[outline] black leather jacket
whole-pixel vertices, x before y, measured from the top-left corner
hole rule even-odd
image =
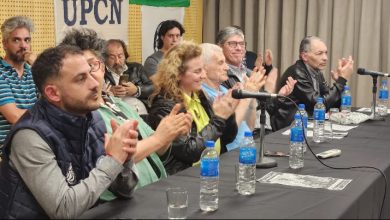
[[[340,106],[341,95],[346,81],[343,77],[339,77],[332,87],[328,86],[323,74],[318,74],[319,91],[315,91],[313,82],[309,72],[306,66],[302,60],[298,60],[295,64],[289,67],[284,73],[281,78],[279,88],[285,85],[286,79],[290,76],[296,80],[297,80],[293,92],[288,96],[297,104],[304,103],[309,116],[312,116],[317,97],[320,96],[324,98],[324,104],[327,110],[330,108]],[[278,130],[288,126],[292,123],[295,113],[297,109],[291,101],[287,100],[282,104],[280,105],[277,112],[271,118],[272,126],[274,130]]]
[[[201,131],[197,132],[197,130],[195,122],[192,123],[192,127],[189,135],[184,137],[180,137],[174,140],[171,147],[167,151],[161,158],[168,174],[171,175],[192,166],[193,163],[199,161],[201,154],[205,148],[203,143],[208,140],[212,140],[216,141],[219,137],[221,141],[221,153],[227,152],[226,144],[232,142],[236,136],[238,130],[234,114],[226,120],[214,115],[210,104],[202,91],[199,91],[199,97],[202,105],[208,115],[210,120],[208,125],[204,127]],[[158,95],[153,101],[149,114],[149,122],[152,128],[156,129],[162,118],[168,115],[177,102],[170,100],[164,99],[162,95]]]
[[[147,102],[148,97],[150,96],[154,89],[154,86],[152,82],[147,76],[142,65],[138,63],[134,62],[129,62],[131,63],[126,63],[126,64],[128,68],[123,74],[128,74],[129,76],[129,82],[131,82],[136,86],[140,87],[141,93],[138,99],[142,100],[143,102]],[[112,85],[116,85],[115,81],[111,73],[106,69],[104,78],[106,83],[110,83]]]

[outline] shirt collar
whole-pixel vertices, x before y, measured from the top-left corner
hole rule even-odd
[[[309,72],[312,76],[316,76],[321,73],[319,70],[316,70],[306,63],[305,64],[305,65]]]
[[[3,59],[0,59],[1,64],[5,67],[10,68],[15,68],[12,66]],[[30,66],[26,63],[24,63],[24,69],[30,69]]]

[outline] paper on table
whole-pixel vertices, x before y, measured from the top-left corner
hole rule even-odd
[[[342,125],[334,123],[333,122],[332,127],[333,131],[348,131],[354,128],[358,127],[359,126],[346,125]]]
[[[301,187],[310,188],[321,188],[329,190],[344,190],[347,185],[353,180],[351,179],[343,179],[331,177],[324,177],[308,175],[302,175],[298,174],[288,173],[277,172],[271,171],[262,177],[256,180],[261,183],[274,184],[279,184],[284,185]]]
[[[363,107],[357,110],[355,111],[360,112],[371,112],[371,108],[365,107]]]
[[[348,132],[342,133],[334,132],[332,136],[332,139],[341,139],[346,136],[347,136]],[[307,136],[305,137],[309,138],[313,137],[313,130],[309,130],[311,129],[307,130]],[[285,131],[281,134],[286,136],[290,135],[290,129],[289,129]],[[344,131],[342,130],[337,130],[340,131]],[[350,125],[349,127],[351,127]]]
[[[307,137],[313,137],[313,130],[307,130]],[[282,135],[290,135],[290,129],[287,130],[282,133]]]
[[[367,107],[363,107],[357,110],[355,111],[362,112],[371,112],[371,108]],[[390,114],[390,109],[389,110],[388,108],[387,113]]]

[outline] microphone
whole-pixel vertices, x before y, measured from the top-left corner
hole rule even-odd
[[[277,96],[279,95],[265,92],[251,92],[243,90],[238,89],[234,89],[233,91],[232,89],[232,97],[236,99],[253,98],[274,98],[279,97]]]
[[[357,73],[361,75],[366,75],[377,76],[381,76],[388,77],[389,75],[389,73],[384,73],[376,71],[368,70],[367,70],[363,68],[358,68]]]

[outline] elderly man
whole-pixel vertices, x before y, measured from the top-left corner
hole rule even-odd
[[[109,89],[113,94],[115,96],[120,98],[131,106],[141,115],[146,115],[147,113],[148,98],[153,91],[153,84],[147,76],[142,65],[135,62],[125,62],[129,56],[124,41],[117,39],[112,39],[107,41],[104,54],[106,67],[105,82],[110,86]]]
[[[23,114],[28,109],[36,102],[37,98],[35,86],[32,77],[30,66],[36,58],[34,53],[31,52],[31,37],[30,33],[34,31],[34,27],[32,22],[29,18],[22,16],[16,16],[8,19],[1,25],[2,38],[2,42],[5,53],[4,59],[0,59],[0,86],[1,90],[0,97],[0,156],[1,154],[3,142],[11,127]]]
[[[228,89],[221,84],[229,79],[228,78],[227,72],[229,68],[225,60],[225,57],[221,49],[218,45],[206,43],[201,44],[202,50],[202,57],[207,78],[202,83],[202,89],[207,94],[207,98],[212,102],[216,97],[227,93]],[[226,145],[226,146],[229,151],[238,147],[245,131],[252,131],[254,128],[254,123],[256,119],[256,108],[257,104],[254,99],[241,99],[235,111],[236,117],[236,122],[238,126],[238,130],[236,138],[233,142]],[[249,78],[240,86],[236,86],[233,88],[244,88],[249,91],[255,92],[264,86],[266,77],[264,73],[261,70],[255,69]]]
[[[0,218],[75,218],[96,204],[101,194],[108,188],[117,196],[129,199],[138,180],[133,169],[133,156],[136,152],[137,136],[137,121],[126,121],[119,127],[113,120],[111,124],[113,131],[112,136],[105,135],[106,129],[104,122],[100,116],[95,110],[100,107],[99,96],[99,83],[92,76],[99,66],[88,62],[79,48],[68,46],[60,46],[46,50],[38,57],[33,66],[32,70],[34,81],[42,96],[31,110],[27,111],[13,127],[4,144],[4,158],[0,164]]]
[[[227,62],[229,66],[228,75],[229,79],[222,84],[228,88],[232,88],[237,82],[244,82],[246,77],[251,75],[251,71],[243,64],[246,50],[246,45],[244,35],[240,28],[232,26],[228,26],[218,32],[217,38],[217,43],[222,49]],[[267,50],[265,58],[266,62],[262,63],[262,58],[260,55],[255,65],[259,68],[263,65],[264,71],[267,75],[266,81],[263,89],[267,92],[272,93],[276,93],[276,83],[278,74],[278,70],[272,67],[272,54],[270,50]],[[265,128],[265,133],[270,133],[272,129],[271,124],[270,117],[276,110],[281,100],[277,101],[272,101],[267,107],[266,115],[267,113]],[[285,79],[287,86],[280,90],[278,94],[285,95],[290,94],[296,81],[291,77]],[[257,113],[255,128],[255,133],[258,133],[260,126],[260,110]]]
[[[296,103],[304,103],[309,116],[313,114],[314,107],[317,97],[323,97],[326,109],[339,106],[344,86],[351,76],[353,68],[353,61],[351,57],[339,59],[337,70],[332,71],[332,77],[335,82],[332,87],[328,86],[323,75],[322,71],[326,68],[328,59],[328,51],[326,45],[320,38],[313,36],[308,36],[301,41],[299,49],[299,58],[294,65],[290,66],[284,73],[282,77],[280,86],[284,86],[284,82],[287,77],[292,77],[297,80],[297,84],[294,90],[290,95],[290,98]],[[279,109],[272,119],[275,131],[291,124],[293,120],[296,110],[294,106],[290,101],[286,101]]]

